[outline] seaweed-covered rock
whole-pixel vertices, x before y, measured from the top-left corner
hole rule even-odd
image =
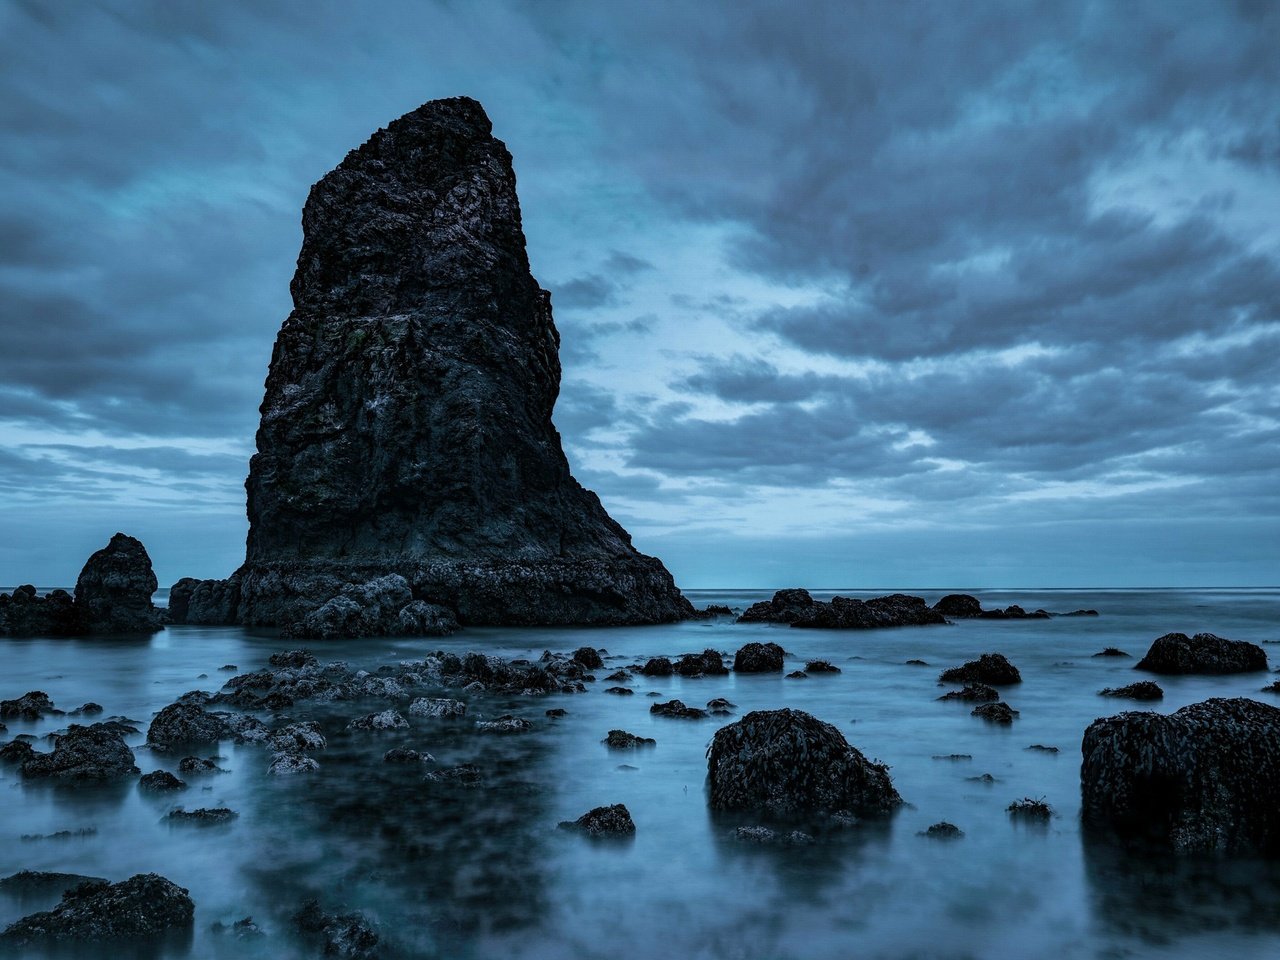
[[[34,753],[22,764],[21,771],[25,779],[50,779],[68,781],[108,781],[136,775],[139,771],[134,762],[134,754],[124,741],[119,732],[103,724],[87,726],[72,725],[64,735],[58,737],[51,753]]]
[[[611,749],[634,749],[645,746],[651,746],[656,744],[656,740],[652,738],[646,738],[621,730],[609,730],[606,738],[603,742]]]
[[[197,744],[213,744],[232,736],[224,717],[205,711],[201,705],[177,702],[166,707],[152,720],[147,733],[147,742],[154,750],[167,751],[177,746]]]
[[[665,657],[650,658],[641,669],[641,673],[646,676],[671,676],[674,672],[674,667],[671,661]]]
[[[57,712],[51,699],[42,691],[31,691],[16,699],[0,701],[0,717],[20,719],[34,721],[46,714],[53,714]]]
[[[729,671],[724,665],[720,653],[712,649],[706,649],[700,654],[687,654],[682,656],[674,666],[675,673],[685,677],[694,677],[708,675],[726,675]]]
[[[409,728],[407,720],[395,710],[386,710],[360,717],[350,722],[347,729],[355,731],[384,731]]]
[[[300,670],[319,666],[318,659],[307,649],[293,649],[272,654],[268,659],[269,664],[280,669]]]
[[[996,686],[1016,684],[1021,682],[1020,671],[1001,654],[997,653],[982,654],[977,660],[966,662],[963,666],[947,669],[938,677],[941,683],[983,683]]]
[[[589,647],[581,647],[574,652],[571,659],[580,664],[587,669],[602,669],[604,665],[599,653],[596,649]]]
[[[1004,725],[1012,724],[1015,718],[1019,715],[1019,711],[1013,709],[1005,702],[987,702],[980,705],[971,711],[971,715],[978,717],[989,722]]]
[[[784,662],[784,649],[776,643],[767,643],[751,642],[740,648],[735,655],[733,668],[735,672],[751,673],[772,672],[782,672]]]
[[[1141,701],[1151,701],[1163,699],[1164,694],[1162,688],[1153,681],[1141,681],[1118,688],[1106,688],[1100,691],[1098,695],[1131,699]]]
[[[1216,698],[1184,707],[1168,716],[1152,712],[1130,712],[1094,721],[1086,730],[1082,744],[1082,816],[1091,826],[1109,828],[1122,837],[1149,841],[1181,853],[1206,852],[1280,857],[1280,753],[1280,709],[1253,700]]]
[[[138,784],[140,790],[147,792],[169,792],[186,789],[187,784],[170,772],[162,770],[156,770],[141,777]]]
[[[802,711],[785,709],[753,712],[717,731],[707,752],[710,807],[723,810],[759,810],[782,814],[794,814],[847,811],[859,815],[889,814],[903,802],[892,782],[886,765],[873,762],[849,744],[837,728]]]
[[[971,595],[961,594],[950,594],[942,598],[933,605],[933,609],[951,619],[962,619],[979,617],[984,612],[980,601]]]
[[[161,613],[153,604],[151,599],[158,585],[147,550],[139,540],[117,532],[106,547],[94,553],[85,564],[76,583],[74,598],[76,612],[89,631],[107,633],[155,632],[163,628]]]
[[[999,692],[987,684],[983,683],[967,683],[960,691],[953,690],[937,698],[944,701],[956,700],[970,702],[986,702],[999,700]]]
[[[1021,820],[1039,823],[1047,823],[1053,816],[1052,806],[1043,799],[1025,797],[1009,804],[1006,809],[1013,820]]]
[[[637,829],[626,806],[621,804],[595,808],[574,821],[563,821],[559,824],[560,828],[584,833],[592,838],[622,838],[633,837]]]
[[[466,716],[467,708],[466,702],[445,698],[417,698],[410,705],[408,711],[411,716],[415,716],[431,718],[445,718]]]
[[[139,874],[114,885],[101,881],[85,882],[67,891],[59,904],[50,911],[29,915],[10,925],[0,936],[0,947],[38,945],[60,942],[75,942],[98,944],[109,941],[148,939],[191,926],[195,907],[187,890],[156,874]]]
[[[339,915],[322,911],[317,900],[308,900],[293,918],[296,927],[304,934],[312,936],[319,940],[323,955],[327,957],[336,957],[342,960],[377,960],[379,936],[369,919],[363,913],[353,912]]]
[[[1191,637],[1178,633],[1170,633],[1155,640],[1144,657],[1134,668],[1161,674],[1198,674],[1217,675],[1267,670],[1267,655],[1260,646],[1244,641],[1234,641],[1205,632]]]
[[[684,719],[701,719],[707,717],[708,713],[704,710],[687,706],[681,700],[673,700],[666,702],[651,704],[650,713],[656,715]]]

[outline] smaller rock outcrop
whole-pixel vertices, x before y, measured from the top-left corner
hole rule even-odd
[[[772,599],[751,605],[739,618],[739,622],[761,622],[784,623],[794,627],[828,629],[861,629],[946,623],[946,617],[930,608],[922,598],[901,594],[893,594],[864,601],[840,596],[833,597],[830,602],[816,601],[803,588],[777,591]]]
[[[103,881],[88,881],[66,891],[61,902],[51,910],[27,916],[10,925],[0,936],[0,946],[41,946],[60,942],[99,943],[114,941],[151,939],[171,931],[190,927],[193,919],[194,905],[187,890],[156,874],[139,874],[114,885]]]
[[[350,722],[347,729],[354,731],[384,731],[406,729],[410,726],[405,718],[396,711],[391,709],[369,714],[358,718]]]
[[[1155,844],[1179,853],[1249,854],[1280,858],[1280,729],[1280,709],[1247,698],[1218,698],[1187,706],[1169,715],[1139,711],[1096,720],[1086,729],[1082,744],[1082,817],[1090,826],[1106,829],[1123,838]]]
[[[1163,699],[1164,694],[1162,688],[1153,681],[1142,681],[1117,688],[1106,688],[1098,692],[1100,696],[1104,696],[1129,699],[1141,701],[1151,701]]]
[[[682,719],[702,719],[708,716],[707,710],[687,706],[682,701],[673,699],[672,701],[651,704],[650,713],[654,715]]]
[[[1189,637],[1181,633],[1171,633],[1156,639],[1144,657],[1134,668],[1161,674],[1195,674],[1218,675],[1267,670],[1266,652],[1258,645],[1244,641],[1233,641],[1206,632]]]
[[[720,653],[712,649],[706,649],[700,654],[687,654],[682,656],[673,667],[676,674],[686,677],[725,675],[729,672],[724,663]]]
[[[229,808],[201,808],[189,811],[181,808],[170,811],[166,817],[168,823],[196,826],[220,826],[228,824],[238,818],[239,814]]]
[[[55,709],[53,702],[43,691],[31,691],[16,699],[0,701],[0,717],[33,721],[47,714],[57,714],[61,712]]]
[[[636,828],[628,809],[623,803],[594,808],[575,821],[562,821],[559,828],[583,833],[593,838],[627,838],[635,836]]]
[[[735,656],[733,668],[735,672],[749,673],[782,672],[784,665],[784,649],[776,643],[764,643],[753,642],[745,645],[738,650]]]
[[[978,660],[966,662],[963,666],[947,669],[939,677],[939,683],[982,683],[995,686],[1011,685],[1021,682],[1020,672],[1001,653],[982,654]]]
[[[940,840],[956,840],[964,837],[963,831],[955,825],[946,821],[940,821],[928,827],[925,831],[921,831],[919,835]]]
[[[300,619],[286,626],[282,634],[287,637],[317,639],[350,638],[389,635],[424,636],[443,636],[457,631],[460,627],[453,612],[441,606],[414,599],[409,582],[400,574],[388,574],[365,582],[344,586],[340,593],[308,612]]]
[[[984,703],[975,708],[971,711],[971,715],[981,718],[989,722],[1004,725],[1012,724],[1015,718],[1019,715],[1019,711],[1013,709],[1007,704],[1001,701]]]
[[[956,700],[970,702],[987,702],[999,700],[999,692],[988,684],[975,682],[966,684],[961,690],[949,692],[937,698],[943,701]]]
[[[147,742],[153,749],[163,752],[178,746],[198,744],[214,744],[231,736],[225,717],[204,710],[202,706],[190,703],[176,702],[162,709],[152,721],[147,731]]]
[[[441,719],[466,716],[467,708],[466,703],[455,699],[443,698],[418,698],[411,703],[408,711],[411,716]]]
[[[1053,816],[1053,808],[1042,798],[1033,798],[1025,797],[1009,804],[1006,809],[1012,819],[1040,823],[1047,823]]]
[[[77,580],[74,597],[76,611],[90,633],[131,633],[154,632],[163,628],[161,613],[151,602],[158,585],[147,550],[138,539],[117,532],[106,547],[94,553],[85,564]]]
[[[717,731],[707,752],[710,807],[721,810],[753,810],[782,815],[847,812],[857,815],[891,814],[902,802],[885,765],[871,761],[849,744],[837,728],[799,710],[754,711]]]
[[[950,594],[942,598],[933,605],[933,609],[951,619],[963,619],[979,617],[983,612],[982,604],[975,596],[964,594]]]
[[[646,746],[652,746],[656,744],[656,739],[643,737],[621,730],[615,730],[608,731],[607,736],[603,742],[611,749],[634,749]]]
[[[650,658],[641,669],[641,673],[646,676],[671,676],[674,672],[674,667],[671,661],[665,657]]]
[[[80,782],[108,781],[136,775],[139,771],[134,762],[134,754],[117,731],[106,724],[96,724],[86,727],[73,724],[65,734],[57,738],[53,751],[49,753],[34,753],[22,763],[21,772],[24,778]]]
[[[142,776],[139,780],[139,789],[145,792],[169,792],[186,789],[186,783],[168,771],[156,770]]]
[[[604,664],[599,653],[595,648],[587,647],[581,647],[574,652],[571,659],[580,664],[587,669],[603,669]]]

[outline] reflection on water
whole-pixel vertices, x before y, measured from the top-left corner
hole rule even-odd
[[[24,868],[119,878],[155,870],[189,889],[198,909],[190,945],[164,945],[159,956],[302,958],[316,949],[293,938],[289,917],[310,896],[330,910],[362,909],[374,919],[393,957],[520,958],[849,958],[1273,956],[1280,950],[1280,874],[1273,864],[1149,861],[1081,838],[1078,822],[1079,737],[1092,718],[1131,707],[1097,698],[1096,690],[1130,681],[1133,661],[1090,656],[1110,645],[1138,655],[1162,632],[1204,630],[1258,642],[1279,640],[1280,593],[1273,591],[988,592],[982,594],[985,605],[1101,609],[1101,618],[992,622],[857,633],[828,633],[717,621],[627,629],[475,629],[444,641],[384,639],[312,644],[318,656],[370,669],[441,647],[536,659],[544,649],[608,648],[604,675],[642,658],[774,639],[788,650],[787,672],[812,659],[828,659],[844,672],[795,681],[776,675],[634,679],[635,697],[606,696],[598,682],[585,694],[533,698],[462,694],[471,711],[462,721],[409,717],[412,729],[388,733],[348,732],[349,720],[386,703],[298,704],[286,716],[319,721],[329,742],[316,775],[270,778],[263,748],[222,744],[218,764],[228,773],[188,777],[190,789],[174,796],[143,795],[134,786],[63,788],[20,782],[11,768],[0,768],[0,876]],[[735,840],[735,828],[757,820],[707,811],[704,790],[706,743],[725,717],[693,722],[651,716],[649,692],[697,706],[722,695],[735,704],[734,717],[753,709],[798,706],[834,724],[867,756],[887,762],[908,806],[890,821],[824,835],[812,846],[760,846]],[[143,721],[188,689],[217,689],[227,662],[249,672],[284,645],[269,632],[182,626],[143,641],[0,639],[0,698],[42,688],[65,710],[92,699],[113,714]],[[937,671],[988,651],[1004,652],[1022,671],[1025,683],[1002,692],[1020,716],[1011,727],[994,727],[968,715],[971,705],[938,702]],[[638,825],[633,844],[601,844],[555,828],[594,807],[625,802]],[[1163,713],[1211,695],[1258,696],[1264,677],[1164,678]],[[432,753],[427,770],[472,762],[484,775],[477,786],[426,782],[417,766],[382,763],[383,752],[398,745]],[[169,827],[164,816],[176,807],[230,807],[241,815],[229,826],[209,829]],[[1021,797],[1045,797],[1057,815],[1041,827],[1011,821],[1004,808]],[[473,720],[506,712],[534,720],[532,733],[506,736],[478,733]],[[611,751],[600,741],[618,727],[658,742],[644,751]],[[0,895],[0,923],[53,905]],[[209,929],[251,915],[267,934],[256,941]],[[66,717],[10,722],[7,737],[62,729]],[[141,770],[176,769],[180,757],[151,754],[130,736]],[[966,837],[945,843],[918,834],[939,819],[958,824]],[[718,591],[694,600],[744,606],[765,593]],[[1032,743],[1058,746],[1059,754],[1026,750]]]

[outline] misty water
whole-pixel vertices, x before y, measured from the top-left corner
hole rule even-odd
[[[1080,735],[1095,717],[1147,706],[1097,697],[1097,690],[1143,678],[1131,669],[1152,639],[1164,633],[1205,631],[1261,643],[1280,642],[1280,590],[1044,591],[978,591],[984,605],[1100,610],[1100,618],[962,622],[947,626],[840,632],[716,621],[614,629],[470,629],[444,640],[390,639],[310,643],[317,657],[371,669],[438,649],[537,659],[545,649],[607,648],[605,674],[642,658],[715,648],[730,654],[748,640],[777,641],[788,650],[787,671],[824,657],[843,671],[799,680],[777,675],[634,679],[635,696],[608,695],[599,681],[582,694],[538,698],[469,694],[466,720],[410,718],[411,731],[349,733],[349,719],[388,706],[384,700],[296,705],[287,717],[319,720],[329,741],[318,774],[272,778],[262,746],[221,745],[223,774],[186,777],[191,788],[170,798],[141,795],[135,786],[58,788],[22,782],[13,768],[0,767],[0,877],[22,869],[72,872],[116,880],[153,870],[189,889],[197,908],[191,940],[147,951],[90,949],[79,956],[303,957],[317,950],[295,939],[288,918],[308,896],[331,909],[360,909],[373,918],[391,956],[470,958],[658,958],[1273,957],[1280,954],[1280,866],[1237,861],[1152,862],[1083,840],[1078,824]],[[758,818],[709,814],[705,797],[706,747],[715,729],[752,709],[798,707],[836,725],[863,753],[887,763],[908,806],[886,824],[868,823],[809,847],[759,847],[734,840],[734,828]],[[227,663],[252,671],[287,644],[268,631],[184,626],[142,639],[0,639],[0,699],[42,689],[65,711],[94,700],[110,715],[138,720],[142,734],[129,738],[142,771],[175,769],[180,756],[156,755],[141,745],[152,715],[189,689],[219,690]],[[988,651],[1004,652],[1021,670],[1024,682],[1003,692],[1020,716],[1010,728],[970,717],[971,704],[938,702],[937,672]],[[1267,674],[1158,678],[1167,696],[1153,708],[1165,713],[1211,696],[1277,697],[1260,692]],[[385,749],[404,745],[431,752],[440,766],[475,762],[486,780],[474,789],[422,781],[422,770],[381,762]],[[612,802],[627,804],[638,828],[633,842],[592,842],[555,825]],[[718,696],[736,703],[733,716],[694,721],[653,717],[651,690],[699,706]],[[240,817],[224,828],[171,827],[161,819],[177,806],[233,808]],[[1047,799],[1056,815],[1041,829],[1011,821],[1006,805],[1025,796]],[[475,732],[474,719],[505,713],[533,719],[533,732],[503,737]],[[770,594],[765,591],[691,591],[695,604],[745,605]],[[600,741],[615,727],[658,740],[642,752],[609,751]],[[268,935],[251,943],[209,931],[250,915]],[[55,731],[69,720],[50,716],[36,723],[8,719],[6,737]],[[53,903],[0,897],[0,925]],[[965,838],[945,843],[918,834],[939,819],[961,826]],[[1091,657],[1108,645],[1127,650],[1133,659]],[[569,711],[559,720],[543,715],[552,706]],[[1026,749],[1033,744],[1057,746],[1058,754]]]

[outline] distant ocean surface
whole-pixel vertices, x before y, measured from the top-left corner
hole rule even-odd
[[[642,628],[473,628],[443,640],[385,638],[307,644],[321,661],[344,660],[369,670],[438,649],[537,659],[545,649],[607,648],[606,673],[640,658],[717,648],[729,655],[749,640],[776,641],[788,650],[787,672],[822,657],[843,671],[798,681],[768,674],[696,679],[635,677],[635,697],[606,696],[599,681],[584,694],[538,698],[443,693],[469,700],[466,723],[410,718],[413,730],[387,734],[347,733],[349,719],[388,706],[384,700],[297,705],[288,717],[319,720],[329,740],[318,774],[269,778],[264,748],[224,744],[218,763],[229,772],[199,779],[173,799],[142,796],[135,787],[55,789],[21,782],[13,768],[0,767],[0,877],[26,868],[118,878],[153,870],[188,888],[197,906],[194,941],[158,956],[296,958],[315,956],[292,938],[289,916],[311,895],[328,907],[366,910],[390,945],[386,957],[738,960],[885,958],[1272,958],[1280,956],[1280,864],[1141,862],[1083,841],[1078,824],[1081,734],[1094,718],[1148,705],[1099,698],[1096,691],[1142,678],[1132,665],[1164,632],[1208,632],[1261,644],[1280,666],[1280,589],[903,590],[934,601],[947,592],[973,592],[986,606],[1099,610],[1099,618],[960,622],[953,625],[869,631],[815,631],[721,620]],[[907,806],[886,825],[865,824],[837,842],[794,848],[758,848],[733,839],[733,827],[752,818],[712,816],[705,799],[706,747],[716,728],[752,709],[801,708],[835,725],[867,756],[886,762]],[[65,711],[91,700],[145,728],[154,713],[189,690],[219,690],[227,663],[246,673],[289,644],[268,631],[183,625],[145,639],[0,639],[0,699],[42,689]],[[995,727],[969,715],[971,705],[938,702],[937,672],[985,652],[1003,652],[1021,671],[1024,683],[1003,692],[1020,716],[1010,728]],[[1259,691],[1275,676],[1262,673],[1222,677],[1159,677],[1162,713],[1214,696],[1246,696],[1280,705],[1280,697]],[[487,772],[486,786],[451,791],[421,783],[421,772],[381,762],[383,751],[401,745],[431,752],[441,766],[474,762]],[[555,827],[597,805],[625,802],[638,827],[631,844],[593,844]],[[699,706],[719,696],[735,703],[734,716],[693,722],[651,717],[649,691]],[[170,828],[161,817],[177,805],[233,808],[240,817],[225,828]],[[1045,798],[1057,814],[1043,830],[1012,823],[1004,808],[1022,797]],[[533,733],[502,737],[478,734],[469,721],[506,712],[534,720]],[[743,608],[772,590],[686,591],[697,607],[716,602]],[[657,747],[640,753],[609,752],[601,742],[611,728],[656,738]],[[251,915],[268,936],[243,943],[209,930]],[[67,720],[51,717],[32,723],[9,719],[0,739],[56,731]],[[180,757],[152,754],[131,737],[141,770],[175,769]],[[966,837],[947,844],[917,834],[940,819],[959,825]],[[49,905],[0,897],[0,925]],[[815,591],[867,598],[893,590]],[[95,948],[84,957],[148,956]],[[1133,659],[1092,658],[1113,645]],[[1027,750],[1033,743],[1059,747],[1058,754]],[[543,715],[553,706],[569,712],[554,722]]]

